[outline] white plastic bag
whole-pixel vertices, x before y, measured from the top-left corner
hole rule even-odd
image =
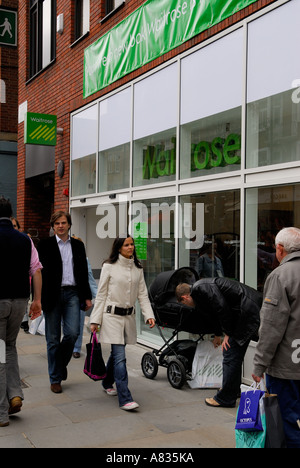
[[[29,333],[33,335],[39,334],[41,335],[45,335],[45,320],[43,314],[40,315],[42,316],[35,318],[37,319],[31,320],[29,322]]]
[[[192,367],[192,380],[187,381],[191,388],[220,388],[222,385],[222,379],[223,371],[222,367],[223,357],[221,347],[215,348],[211,341],[200,341],[197,346]]]

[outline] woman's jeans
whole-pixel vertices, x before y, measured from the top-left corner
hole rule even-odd
[[[60,298],[55,307],[45,313],[45,325],[47,346],[48,362],[48,369],[51,384],[59,383],[67,378],[67,366],[72,356],[74,345],[80,333],[80,303],[76,289],[72,287],[62,288]],[[61,341],[61,326],[63,323],[63,338]]]
[[[0,300],[0,422],[3,423],[8,421],[8,417],[9,401],[13,398],[17,396],[23,399],[23,393],[20,380],[16,342],[22,320],[28,304],[28,299],[18,299],[12,300],[9,299],[5,300]]]
[[[229,338],[229,342],[230,348],[223,351],[223,374],[222,387],[214,398],[221,405],[229,407],[234,407],[237,399],[240,393],[240,389],[242,372],[242,366],[244,359],[250,340],[247,341],[244,345],[240,346],[233,338]]]
[[[126,365],[125,345],[113,344],[111,346],[111,354],[107,363],[107,375],[103,382],[104,389],[112,388],[114,382],[116,383],[117,393],[118,391],[119,405],[122,406],[133,401],[130,391],[128,388],[128,377]]]

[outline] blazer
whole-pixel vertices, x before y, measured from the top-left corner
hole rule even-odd
[[[117,262],[113,264],[105,263],[103,266],[93,311],[90,318],[90,323],[100,324],[100,341],[104,343],[115,344],[135,344],[137,340],[136,321],[135,314],[123,316],[116,315],[112,313],[107,313],[107,306],[115,306],[123,308],[129,308],[134,307],[137,300],[139,301],[141,307],[145,322],[154,317],[153,311],[150,303],[144,277],[144,271],[135,266],[133,259],[127,259],[120,254]]]
[[[30,281],[29,277],[30,273],[31,251],[31,242],[28,236],[14,229],[11,220],[8,218],[0,218],[0,256],[1,260],[0,279],[0,300],[5,299],[29,298],[30,294]]]
[[[38,245],[39,258],[43,266],[42,275],[43,284],[42,285],[42,309],[46,312],[54,308],[60,296],[63,269],[61,256],[56,237],[54,236],[40,241]],[[73,257],[74,271],[74,275],[80,303],[82,306],[86,299],[92,299],[92,296],[88,279],[88,274],[87,259],[85,249],[83,242],[71,237],[71,244]]]

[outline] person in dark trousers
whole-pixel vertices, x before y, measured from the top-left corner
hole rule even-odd
[[[199,313],[199,319],[205,330],[209,330],[215,334],[214,345],[219,346],[222,341],[223,359],[223,376],[222,387],[214,397],[205,399],[206,405],[214,407],[235,407],[240,391],[242,368],[244,357],[251,339],[256,338],[260,323],[259,314],[262,302],[262,293],[237,281],[221,278],[205,278],[198,281],[192,286],[187,284],[179,284],[176,289],[176,296],[178,301],[196,309]],[[221,337],[225,333],[223,343]]]
[[[67,379],[67,367],[72,356],[74,346],[80,333],[80,310],[88,310],[92,305],[92,297],[89,285],[85,247],[82,242],[69,236],[69,230],[71,226],[71,215],[63,211],[58,211],[52,215],[50,223],[55,235],[40,241],[38,248],[40,259],[43,265],[42,307],[44,312],[45,320],[49,375],[52,393],[62,393],[61,382]],[[63,337],[61,341],[61,327],[63,323]]]
[[[0,280],[0,427],[9,426],[9,415],[17,413],[21,410],[23,397],[20,378],[16,342],[22,320],[27,309],[30,292],[30,276],[34,285],[33,298],[29,314],[33,320],[41,315],[41,288],[42,284],[41,267],[36,250],[28,236],[14,229],[11,219],[12,209],[10,202],[2,197],[0,201],[0,255],[1,259]]]
[[[264,289],[264,298],[261,310],[261,323],[259,331],[259,339],[254,358],[253,379],[258,383],[266,372],[266,383],[269,393],[277,395],[283,421],[287,448],[300,448],[300,273],[300,229],[293,227],[282,229],[275,238],[276,256],[280,264],[268,277]]]

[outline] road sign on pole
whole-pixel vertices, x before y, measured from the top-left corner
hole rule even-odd
[[[17,46],[17,12],[0,7],[0,45]]]

